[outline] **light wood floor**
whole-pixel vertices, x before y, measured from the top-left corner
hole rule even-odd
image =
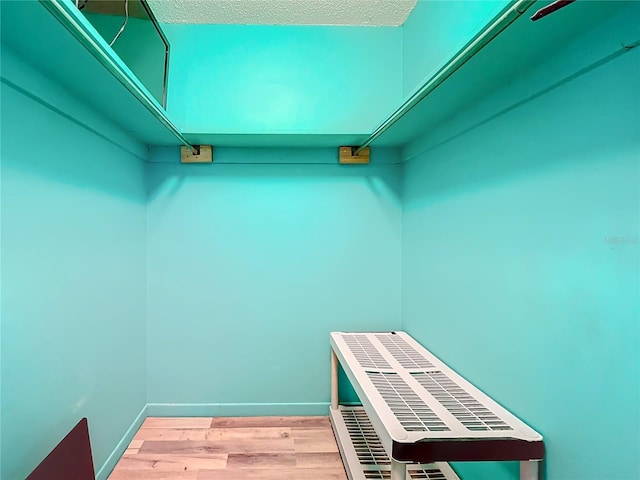
[[[108,480],[347,480],[328,417],[226,417],[206,418],[147,418]]]

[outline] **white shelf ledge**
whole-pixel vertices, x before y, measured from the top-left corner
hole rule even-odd
[[[357,393],[388,456],[400,462],[430,463],[439,461],[540,460],[545,456],[542,436],[455,372],[404,332],[370,333],[351,333],[333,332],[331,336],[331,346]]]

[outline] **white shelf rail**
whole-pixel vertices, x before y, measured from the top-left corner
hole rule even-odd
[[[157,120],[161,124],[183,144],[193,151],[198,151],[198,147],[191,144],[171,121],[163,109],[140,83],[129,69],[123,65],[109,45],[81,19],[81,15],[72,2],[63,0],[39,0],[40,4],[69,31],[72,36],[92,54],[103,67],[113,75]]]

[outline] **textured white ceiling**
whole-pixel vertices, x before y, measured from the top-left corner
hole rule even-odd
[[[341,25],[364,26],[397,26],[403,23],[415,5],[417,0],[148,0],[159,22],[172,23],[209,24],[255,24],[278,25]]]

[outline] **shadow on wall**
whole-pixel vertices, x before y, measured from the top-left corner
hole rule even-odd
[[[144,202],[140,180],[140,175],[124,175],[116,165],[125,166],[142,173],[144,163],[142,160],[58,113],[46,107],[3,83],[2,88],[2,146],[3,170],[29,175],[82,189],[94,189],[140,204]],[[110,132],[105,130],[104,135],[108,136]]]
[[[419,208],[421,204],[444,200],[460,194],[489,186],[507,185],[515,179],[546,174],[600,159],[605,155],[610,157],[623,156],[637,148],[640,132],[637,128],[639,111],[627,106],[639,103],[637,85],[640,80],[637,65],[640,60],[640,47],[623,54],[619,51],[494,113],[490,109],[491,101],[480,103],[455,118],[431,137],[424,139],[424,148],[417,143],[412,148],[420,153],[408,153],[410,162],[429,162],[430,173],[427,187],[411,193],[405,204],[405,208]],[[458,149],[460,142],[470,145],[481,145],[482,148]],[[603,86],[604,79],[617,88],[607,88]],[[475,120],[469,126],[469,118]]]
[[[331,182],[366,186],[375,197],[381,199],[381,205],[391,199],[399,205],[401,201],[402,191],[401,165],[399,163],[399,151],[395,149],[375,149],[371,165],[337,165],[337,152],[335,148],[298,149],[256,148],[214,148],[214,163],[199,165],[180,165],[179,160],[179,149],[175,147],[151,147],[151,162],[148,167],[147,184],[147,197],[150,202],[160,196],[171,196],[179,191],[187,181],[218,182],[240,182],[244,184],[255,184],[257,190],[262,185],[295,185],[303,190],[305,183],[322,183]]]

